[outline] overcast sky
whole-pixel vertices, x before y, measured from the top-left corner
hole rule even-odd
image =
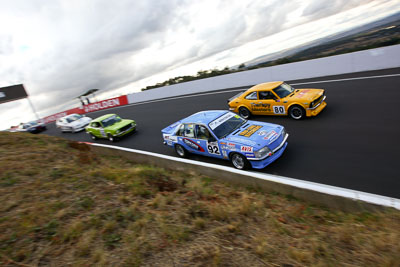
[[[180,75],[195,74],[199,71],[237,65],[263,55],[276,52],[385,17],[400,11],[399,0],[205,0],[199,1],[183,0],[10,0],[0,2],[0,87],[23,83],[33,104],[41,117],[53,114],[79,104],[74,98],[92,88],[100,88],[104,93],[98,97],[104,98],[138,91],[142,88]],[[16,124],[34,119],[27,99],[0,104],[0,130]]]

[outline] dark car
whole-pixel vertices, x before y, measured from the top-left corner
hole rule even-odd
[[[47,129],[45,125],[43,123],[39,123],[34,121],[26,123],[24,123],[20,124],[17,129],[18,132],[23,132],[38,133],[43,131]]]

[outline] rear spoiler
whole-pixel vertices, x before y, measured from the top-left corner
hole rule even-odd
[[[162,133],[167,134],[173,134],[174,131],[177,126],[181,124],[181,121],[177,121],[179,122],[176,122],[172,124],[161,130]]]

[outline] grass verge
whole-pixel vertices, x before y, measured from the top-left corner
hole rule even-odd
[[[264,193],[222,183],[212,178],[193,174],[169,171],[151,166],[138,165],[118,157],[108,157],[94,154],[87,145],[50,136],[0,132],[0,232],[0,266],[7,266],[336,266],[400,266],[400,212],[392,209],[375,213],[349,213],[325,209],[285,196]]]

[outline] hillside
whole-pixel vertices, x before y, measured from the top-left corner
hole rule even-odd
[[[19,133],[0,132],[0,266],[333,266],[400,266],[400,212],[390,209],[375,213],[348,213],[311,205],[288,196],[269,194],[250,188],[235,187],[219,182],[214,178],[188,173],[169,171],[151,166],[139,165],[118,157],[107,157],[93,153],[88,145],[48,136]]]

